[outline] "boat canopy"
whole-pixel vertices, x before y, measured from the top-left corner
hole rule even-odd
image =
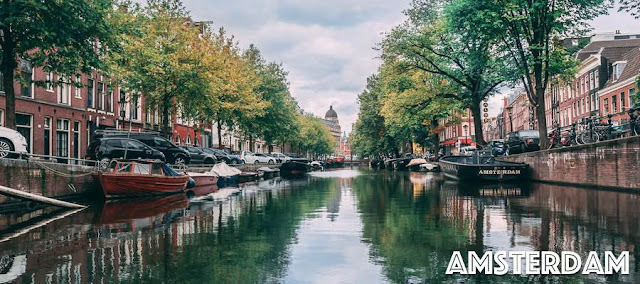
[[[211,172],[215,172],[218,176],[223,177],[229,177],[238,175],[242,172],[238,169],[230,166],[223,162],[217,164],[212,167]]]
[[[408,167],[420,165],[428,163],[425,159],[421,158],[415,158],[417,159],[412,159],[407,165]]]

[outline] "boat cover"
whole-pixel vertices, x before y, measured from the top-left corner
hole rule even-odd
[[[278,171],[279,170],[267,167],[263,167],[259,168],[255,171],[269,173]]]
[[[230,166],[223,162],[217,164],[212,167],[211,172],[215,172],[218,176],[223,177],[229,177],[238,175],[242,172],[238,169]]]
[[[418,158],[416,159],[412,159],[407,166],[409,167],[413,166],[422,165],[420,164],[425,164],[428,162],[424,159],[422,158]]]

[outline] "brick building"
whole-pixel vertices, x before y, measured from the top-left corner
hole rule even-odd
[[[537,122],[535,110],[523,88],[513,89],[513,92],[503,99],[503,107],[502,120],[503,136],[513,131],[537,129]]]
[[[439,135],[440,143],[439,143],[445,154],[457,154],[461,147],[476,145],[475,140],[474,120],[470,110],[469,109],[460,112],[458,116],[453,116],[439,121],[439,125],[442,125]]]
[[[640,72],[640,48],[633,48],[622,56],[618,61],[612,63],[612,72],[605,83],[603,88],[597,92],[600,105],[600,116],[612,115],[612,121],[615,125],[627,123],[629,117],[626,111],[637,102],[634,99],[637,89],[636,80]]]

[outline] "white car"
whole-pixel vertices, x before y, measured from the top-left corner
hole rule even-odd
[[[11,152],[17,152],[23,154],[27,154],[27,141],[25,137],[17,131],[12,129],[0,126],[0,158],[15,157],[19,155],[10,153]]]
[[[244,164],[257,164],[262,163],[275,164],[275,158],[264,155],[257,155],[249,151],[242,151],[240,157]]]
[[[276,152],[272,152],[271,155],[272,156],[276,158],[278,160],[283,163],[288,161],[291,160],[291,157],[288,156],[281,153]]]

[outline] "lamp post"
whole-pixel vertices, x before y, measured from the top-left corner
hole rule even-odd
[[[464,126],[463,124],[464,134],[464,138],[465,140],[464,141],[466,145],[468,140],[467,139],[468,134],[467,136],[468,131],[467,133],[467,131],[469,126],[466,123]]]

